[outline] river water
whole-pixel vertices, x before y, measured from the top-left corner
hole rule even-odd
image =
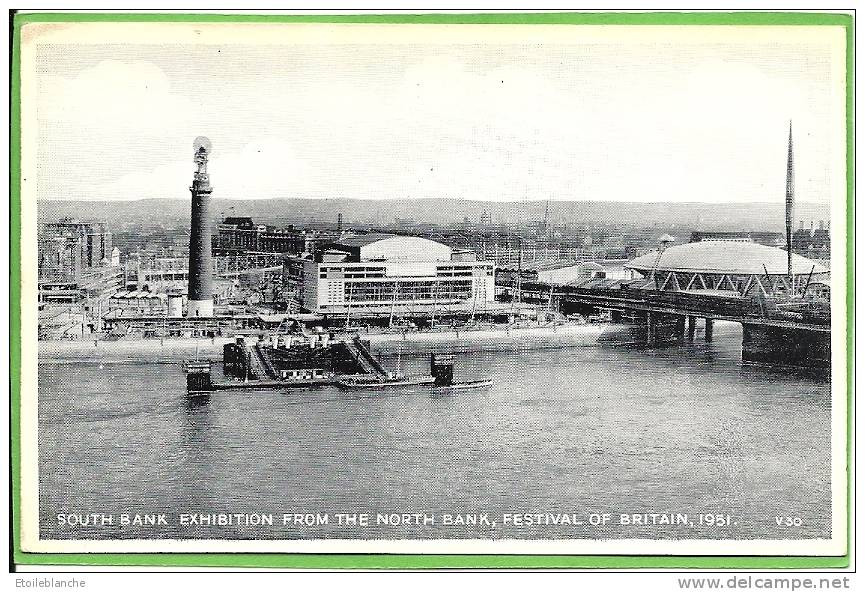
[[[420,387],[381,392],[346,392],[330,389],[283,392],[219,392],[199,403],[188,403],[180,364],[41,362],[39,369],[40,534],[42,538],[233,538],[244,539],[345,538],[819,538],[830,537],[830,388],[826,377],[795,371],[741,365],[741,333],[734,325],[717,325],[714,343],[697,342],[657,349],[601,345],[541,350],[463,354],[457,361],[456,378],[490,377],[493,386],[475,390],[435,391]],[[427,355],[383,356],[384,365],[428,374]],[[186,524],[180,514],[244,514],[240,524]],[[419,513],[433,518],[428,524],[375,524],[378,514]],[[446,524],[445,514],[486,514],[492,525]],[[162,514],[163,524],[120,524],[121,514]],[[338,524],[338,514],[370,514],[370,525]],[[686,520],[644,517],[641,525],[620,516],[634,514],[687,514]],[[312,526],[282,515],[319,514]],[[506,515],[543,514],[515,525]],[[274,524],[253,525],[261,515],[270,515]],[[778,523],[780,517],[802,520],[793,527]]]

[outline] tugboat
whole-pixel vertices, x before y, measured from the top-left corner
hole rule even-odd
[[[485,379],[457,382],[455,383],[453,379],[453,370],[455,357],[451,354],[431,354],[430,365],[430,371],[434,380],[433,384],[435,388],[448,389],[463,389],[478,388],[488,386],[492,384],[491,380]]]

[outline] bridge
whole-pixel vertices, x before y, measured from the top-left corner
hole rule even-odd
[[[557,286],[539,282],[522,282],[520,299],[524,302],[538,304],[550,304],[551,295],[558,308],[568,304],[606,310],[615,311],[637,311],[727,321],[829,333],[829,319],[822,306],[806,306],[794,311],[786,311],[773,306],[771,301],[732,295],[722,294],[718,291],[701,294],[697,292],[674,292],[648,289],[632,281],[622,280],[606,281],[589,280],[576,285]]]
[[[705,340],[712,340],[714,320],[738,322],[743,326],[742,357],[747,362],[824,367],[830,366],[830,306],[825,293],[810,291],[811,286],[828,286],[829,269],[820,263],[779,249],[745,241],[707,241],[672,246],[641,256],[625,264],[633,279],[610,280],[600,276],[558,285],[540,282],[522,282],[519,288],[511,287],[518,299],[558,308],[563,312],[595,313],[607,309],[614,321],[625,321],[642,330],[643,339],[650,346],[666,341],[694,338],[697,319],[705,319]]]
[[[644,278],[637,280],[618,280],[590,279],[574,285],[556,285],[539,282],[521,282],[519,298],[522,302],[548,306],[564,313],[596,314],[600,311],[608,311],[613,321],[632,325],[637,336],[649,346],[675,341],[695,339],[697,320],[702,318],[705,328],[703,334],[706,341],[713,340],[713,325],[716,320],[736,322],[743,326],[743,360],[748,362],[816,367],[828,367],[830,359],[830,318],[827,301],[799,301],[792,304],[759,294],[746,297],[731,290],[670,291],[657,289],[654,282]]]
[[[704,337],[707,342],[713,340],[713,325],[716,320],[737,322],[743,326],[743,360],[747,362],[816,367],[828,367],[830,360],[830,320],[827,302],[813,302],[801,301],[791,306],[773,299],[758,296],[744,297],[732,291],[710,290],[688,292],[659,290],[644,281],[623,280],[588,280],[576,285],[559,286],[537,282],[523,282],[518,297],[522,302],[546,305],[565,313],[595,314],[600,311],[609,311],[612,321],[631,324],[647,345],[652,346],[671,341],[694,340],[697,319],[704,319]]]

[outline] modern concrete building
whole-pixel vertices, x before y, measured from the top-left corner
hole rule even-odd
[[[131,291],[140,290],[159,292],[172,288],[182,288],[186,290],[188,279],[188,273],[189,257],[157,257],[145,252],[136,252],[129,255],[124,265],[126,289]]]
[[[557,285],[574,285],[592,279],[628,279],[629,273],[623,268],[623,262],[602,262],[591,261],[565,267],[538,271],[538,281],[545,283]]]
[[[98,316],[106,309],[109,297],[122,286],[123,276],[122,268],[115,264],[120,255],[112,245],[112,235],[104,222],[88,222],[66,218],[57,222],[40,225],[38,235],[39,260],[38,267],[39,278],[38,283],[40,307],[55,305],[75,305],[98,326]]]
[[[112,264],[113,249],[112,242],[112,235],[104,222],[88,222],[66,218],[57,222],[41,224],[38,230],[39,264],[39,277],[41,281],[58,282],[77,282],[84,271],[88,269]]]
[[[294,290],[295,297],[301,308],[314,313],[359,316],[429,314],[436,310],[443,312],[449,307],[472,310],[494,300],[494,264],[487,261],[477,261],[473,253],[453,250],[446,245],[419,237],[372,233],[348,235],[328,245],[313,256],[288,258],[284,266],[284,283]]]
[[[39,303],[70,304],[84,303],[85,308],[89,313],[92,305],[93,311],[106,304],[110,296],[123,286],[123,273],[121,267],[103,266],[81,270],[76,279],[39,282]]]

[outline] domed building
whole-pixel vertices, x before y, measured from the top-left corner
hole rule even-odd
[[[641,275],[645,282],[631,286],[671,291],[679,291],[706,294],[751,296],[758,293],[767,294],[790,293],[787,252],[781,249],[752,242],[736,241],[700,241],[671,247],[646,254],[627,263],[624,267]],[[795,291],[802,291],[809,280],[813,282],[828,279],[829,269],[820,263],[793,253],[792,258],[792,270]]]
[[[378,233],[346,234],[310,257],[292,257],[284,265],[284,285],[294,288],[296,302],[307,311],[327,315],[360,317],[417,314],[453,307],[474,310],[494,301],[495,293],[493,263],[477,260],[473,253],[452,250],[449,246],[425,238]]]

